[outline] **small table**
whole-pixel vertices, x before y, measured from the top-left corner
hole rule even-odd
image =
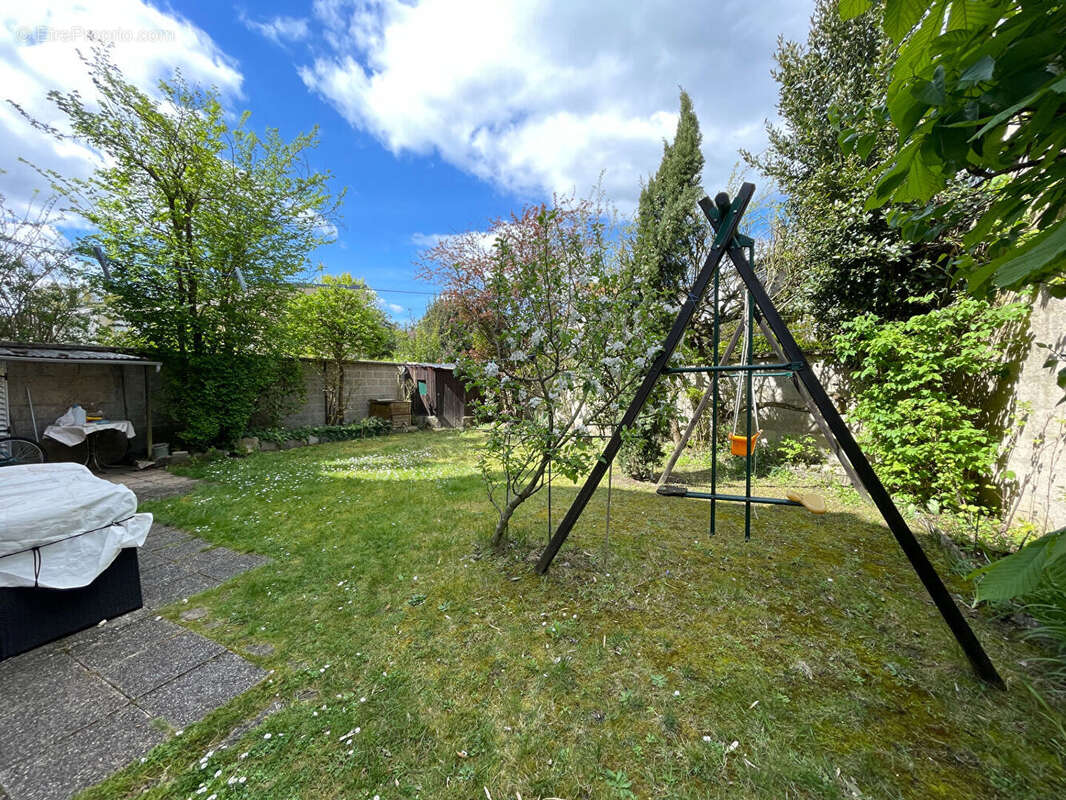
[[[96,422],[88,422],[82,425],[49,425],[44,432],[44,436],[55,440],[69,447],[73,447],[82,442],[87,442],[88,448],[87,466],[95,465],[97,471],[101,471],[105,468],[99,461],[94,434],[107,430],[118,430],[124,432],[128,440],[136,436],[133,424],[128,420],[107,420]]]

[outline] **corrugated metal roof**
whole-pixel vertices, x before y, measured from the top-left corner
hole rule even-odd
[[[416,362],[405,362],[404,365],[409,366],[422,367],[438,369],[453,370],[456,368],[456,364],[452,363],[438,363]]]
[[[69,363],[97,364],[146,365],[159,367],[161,362],[149,360],[133,354],[123,352],[109,348],[78,345],[42,344],[42,345],[11,342],[0,342],[0,361],[64,362]]]

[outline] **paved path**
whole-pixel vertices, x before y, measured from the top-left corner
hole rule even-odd
[[[97,476],[125,485],[134,491],[139,501],[157,499],[185,493],[192,490],[200,482],[194,479],[173,474],[163,469],[155,468],[140,470],[129,468],[109,468]]]
[[[267,561],[264,557],[239,553],[209,544],[178,530],[155,525],[139,555],[145,608],[0,663],[0,797],[12,800],[61,800],[99,781],[148,752],[155,745],[257,683],[265,675],[262,670],[214,642],[157,616],[154,609],[206,590]]]

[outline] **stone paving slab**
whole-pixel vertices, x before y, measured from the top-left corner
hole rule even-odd
[[[191,558],[203,551],[208,547],[207,543],[202,540],[191,537],[185,540],[162,547],[154,551],[153,555],[157,558],[174,562],[183,561]]]
[[[109,468],[98,475],[112,482],[122,484],[133,490],[139,501],[175,496],[191,491],[200,482],[194,479],[173,474],[163,469],[153,468],[141,470],[122,468]]]
[[[102,677],[128,697],[135,699],[194,669],[224,650],[218,643],[188,631],[183,631],[145,652],[134,655],[113,664],[101,671]]]
[[[163,576],[163,580],[154,580],[142,589],[144,604],[149,607],[161,607],[197,594],[218,585],[222,582],[214,578],[177,567],[169,575]]]
[[[145,651],[173,636],[182,629],[166,620],[158,620],[153,617],[143,617],[135,623],[119,627],[103,626],[93,631],[94,635],[83,638],[70,646],[67,652],[85,667],[96,672],[101,672],[113,664]]]
[[[151,551],[162,548],[181,542],[188,541],[194,537],[178,529],[171,527],[157,524],[153,526],[150,535],[141,549],[142,552]]]
[[[5,688],[5,709],[0,726],[0,766],[5,767],[31,756],[115,711],[129,702],[127,698],[67,656],[67,662],[58,665],[56,673],[41,676],[40,691],[31,692],[26,703],[19,702],[21,697],[10,696]]]
[[[213,641],[157,616],[154,609],[212,588],[242,572],[270,561],[264,557],[217,548],[178,529],[155,525],[139,555],[144,608],[0,663],[0,800],[64,800],[138,758],[167,737],[166,729],[184,728],[260,681],[266,673]]]
[[[138,705],[149,713],[166,719],[175,726],[184,727],[200,719],[209,712],[258,683],[266,675],[263,670],[228,651],[224,651],[221,655],[175,680],[160,687],[139,700]]]
[[[163,731],[153,726],[147,713],[133,705],[128,705],[80,730],[76,744],[63,742],[35,753],[33,759],[27,758],[0,771],[0,780],[10,793],[12,800],[51,800],[69,797],[78,791],[100,781],[130,761],[143,755],[166,738]]]

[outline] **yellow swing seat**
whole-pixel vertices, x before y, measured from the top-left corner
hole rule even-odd
[[[730,448],[732,456],[749,456],[751,455],[762,432],[760,429],[749,438],[743,435],[731,434],[730,439]]]
[[[794,490],[786,491],[786,497],[793,502],[801,504],[805,509],[814,514],[825,514],[827,510],[826,504],[824,499],[821,495],[810,493],[804,493]]]

